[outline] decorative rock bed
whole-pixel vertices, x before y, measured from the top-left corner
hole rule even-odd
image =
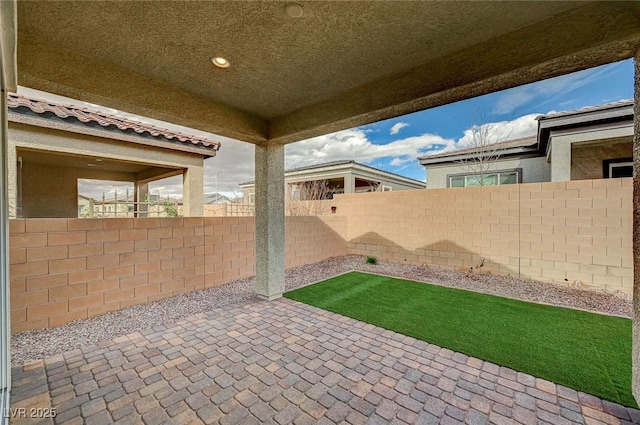
[[[381,274],[512,298],[586,310],[625,317],[632,317],[632,300],[630,295],[618,292],[609,292],[601,290],[572,288],[562,285],[488,274],[475,274],[424,266],[417,266],[381,261],[376,265],[366,264],[362,256],[344,256],[287,270],[285,287],[289,290],[354,270]],[[143,329],[178,320],[188,316],[231,304],[257,300],[254,293],[254,278],[252,277],[205,290],[193,292],[145,304],[137,305],[89,319],[79,320],[54,328],[23,332],[12,336],[12,364],[18,365],[113,338]]]

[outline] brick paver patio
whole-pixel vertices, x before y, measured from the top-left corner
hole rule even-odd
[[[49,405],[57,410],[54,424],[281,424],[446,424],[450,423],[599,424],[640,423],[640,412],[524,374],[367,324],[286,299],[270,302],[257,301],[241,306],[223,308],[176,323],[127,335],[106,343],[47,358],[42,362],[14,369],[13,408]],[[53,423],[50,419],[16,419],[12,423]]]

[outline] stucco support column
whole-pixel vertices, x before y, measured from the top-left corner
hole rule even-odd
[[[571,180],[571,157],[572,145],[570,141],[566,141],[562,138],[556,138],[555,141],[552,136],[550,140],[551,146],[551,182],[567,181]]]
[[[204,214],[203,210],[204,196],[204,187],[203,166],[195,166],[187,168],[183,175],[183,215],[187,217],[202,217]]]
[[[284,208],[285,191],[284,178],[284,145],[268,146],[255,146],[255,237],[256,279],[256,293],[261,299],[271,300],[281,297],[285,289],[285,231]]]
[[[355,193],[355,178],[352,174],[348,173],[350,174],[345,174],[344,179],[344,193]]]
[[[634,278],[633,293],[633,331],[632,354],[632,388],[635,400],[640,404],[640,52],[637,52],[634,59],[635,72],[634,99],[634,122],[633,155],[634,168],[633,177],[633,259],[634,268],[633,273]]]
[[[134,217],[142,217],[140,218],[148,217],[148,207],[149,183],[142,183],[134,182],[134,196],[135,210]]]

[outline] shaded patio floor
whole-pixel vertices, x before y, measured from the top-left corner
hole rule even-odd
[[[605,423],[640,423],[640,412],[524,374],[345,317],[286,299],[269,302],[259,301],[222,308],[172,324],[134,333],[94,346],[90,346],[13,369],[12,409],[26,407],[25,416],[30,416],[29,407],[54,407],[56,419],[14,418],[13,424],[214,424],[349,424],[512,423],[534,424]]]

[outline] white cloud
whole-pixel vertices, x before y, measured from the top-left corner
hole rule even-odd
[[[409,124],[405,122],[398,122],[391,127],[390,131],[390,135],[394,135],[398,134],[400,130],[404,128],[409,126]]]
[[[519,107],[525,105],[533,100],[536,96],[533,90],[527,86],[525,86],[514,89],[512,93],[506,94],[500,97],[492,109],[492,113],[496,115],[510,114]]]
[[[529,114],[510,121],[502,121],[483,124],[479,127],[488,128],[488,142],[495,143],[522,138],[535,136],[537,132],[537,122],[536,117],[541,114]],[[434,154],[453,151],[471,146],[473,130],[470,128],[464,131],[464,136],[454,142],[437,148],[428,154]]]
[[[355,160],[361,162],[370,162],[377,159],[390,159],[395,166],[411,161],[415,161],[417,156],[423,155],[438,145],[449,145],[455,143],[453,139],[446,139],[434,134],[427,134],[396,140],[384,145],[372,143],[367,137],[366,132],[359,128],[355,128],[313,138],[286,146],[286,167],[291,168],[338,160]]]
[[[376,144],[368,140],[366,132],[361,129],[356,128],[310,139],[286,146],[286,167],[291,168],[338,160],[354,160],[367,163],[384,159],[389,160],[389,164],[394,167],[405,165],[415,161],[417,157],[434,153],[453,151],[467,146],[473,130],[466,129],[463,136],[457,140],[444,138],[436,134],[428,133],[421,135],[396,140],[384,145]],[[494,142],[498,142],[537,135],[537,122],[535,118],[540,114],[530,114],[510,121],[503,121],[488,123],[481,125],[489,127],[490,139]]]
[[[207,159],[204,166],[205,185],[205,193],[214,193],[216,190],[216,180],[215,175],[219,172],[217,180],[218,192],[222,193],[226,196],[234,197],[242,193],[238,184],[254,180],[254,152],[255,148],[253,144],[230,139],[216,137],[218,140],[222,140],[222,146],[216,157]]]

